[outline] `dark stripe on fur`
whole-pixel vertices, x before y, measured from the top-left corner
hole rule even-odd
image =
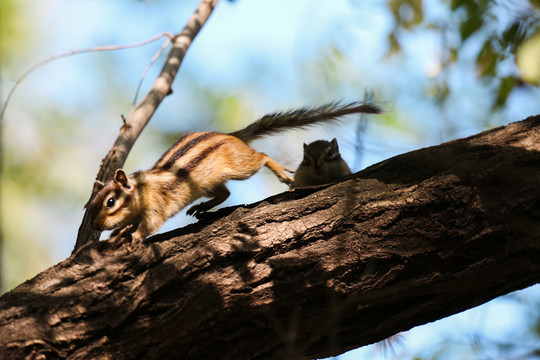
[[[209,155],[220,147],[225,144],[225,141],[221,141],[205,149],[186,166],[185,169],[186,171],[190,172],[197,166]]]
[[[153,169],[157,168],[158,164],[175,148],[189,135],[192,133],[188,133],[179,138],[168,150],[164,152],[161,156],[156,162],[152,168]]]
[[[226,143],[222,141],[211,146],[206,148],[196,157],[188,164],[183,168],[177,169],[176,175],[179,180],[183,180],[188,177],[190,172],[196,167],[207,157],[213,152]]]
[[[182,179],[184,179],[188,177],[189,173],[185,168],[181,168],[177,170],[176,174],[177,178]]]
[[[169,170],[179,158],[186,154],[189,150],[199,143],[209,138],[218,134],[219,133],[213,132],[206,132],[204,133],[185,144],[172,155],[169,159],[161,168],[164,170]],[[174,146],[164,154],[162,158],[168,154],[168,153],[174,149]],[[156,167],[159,161],[153,166]]]

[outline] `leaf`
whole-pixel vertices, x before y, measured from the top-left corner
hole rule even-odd
[[[454,47],[452,47],[449,51],[449,55],[447,61],[447,63],[453,63],[457,61],[458,55],[458,49]]]
[[[401,27],[409,30],[418,25],[423,21],[423,7],[422,0],[391,0],[388,4],[390,12],[391,12],[395,19],[398,27]]]
[[[520,72],[520,74],[523,80],[534,85],[540,85],[540,27],[536,29],[536,33],[528,39],[517,49],[516,60],[516,64]]]
[[[496,76],[496,65],[499,59],[500,59],[500,55],[494,47],[491,39],[487,39],[484,44],[477,57],[476,62],[477,70],[480,77],[492,77]]]
[[[502,40],[504,44],[509,44],[513,42],[517,35],[519,30],[520,26],[519,22],[516,21],[503,32],[502,36]]]
[[[444,84],[439,84],[435,89],[434,99],[437,104],[441,105],[445,103],[448,98],[450,94],[450,90],[448,84],[446,83],[442,83]]]
[[[451,3],[451,10],[453,11],[464,5],[466,2],[466,0],[452,0]]]
[[[464,41],[467,39],[478,30],[482,27],[484,21],[477,12],[469,14],[469,16],[465,21],[461,23],[460,28],[460,33],[462,41]]]
[[[398,40],[397,39],[396,33],[397,32],[393,31],[388,35],[388,38],[389,48],[387,52],[386,57],[389,57],[400,52],[401,52],[401,46]]]
[[[496,109],[501,107],[504,106],[509,95],[515,86],[516,85],[516,81],[514,77],[512,76],[507,76],[509,77],[502,78],[502,80],[499,86],[497,94],[497,97],[493,107]]]
[[[517,18],[516,21],[509,26],[503,33],[501,37],[501,43],[504,48],[509,47],[512,53],[516,51],[516,50],[522,43],[526,37],[527,33],[527,27],[522,24]]]

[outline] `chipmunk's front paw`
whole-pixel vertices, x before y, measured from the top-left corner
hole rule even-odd
[[[126,227],[120,228],[115,229],[111,234],[111,240],[120,240],[131,239],[133,233],[135,229],[135,225],[127,225]]]
[[[207,210],[203,203],[192,206],[188,209],[186,213],[191,216],[193,216],[198,219],[201,219],[208,209]]]

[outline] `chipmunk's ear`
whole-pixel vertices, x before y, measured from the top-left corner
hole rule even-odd
[[[115,183],[116,183],[121,186],[128,189],[131,187],[129,183],[129,180],[125,172],[121,169],[117,169],[115,173],[114,179]]]
[[[339,151],[339,148],[338,143],[336,138],[333,138],[330,143],[331,143],[332,150],[333,149]]]
[[[303,143],[303,147],[304,151],[307,149],[308,145],[305,143]]]

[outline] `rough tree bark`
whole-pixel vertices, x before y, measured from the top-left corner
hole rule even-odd
[[[149,238],[144,243],[131,245],[110,241],[89,244],[67,260],[47,270],[0,298],[0,349],[5,359],[37,358],[182,359],[246,359],[307,358],[328,356],[380,340],[398,332],[467,309],[509,292],[535,284],[540,280],[540,116],[467,138],[397,156],[358,173],[353,179],[333,185],[293,190],[249,206],[223,209],[196,224]]]

